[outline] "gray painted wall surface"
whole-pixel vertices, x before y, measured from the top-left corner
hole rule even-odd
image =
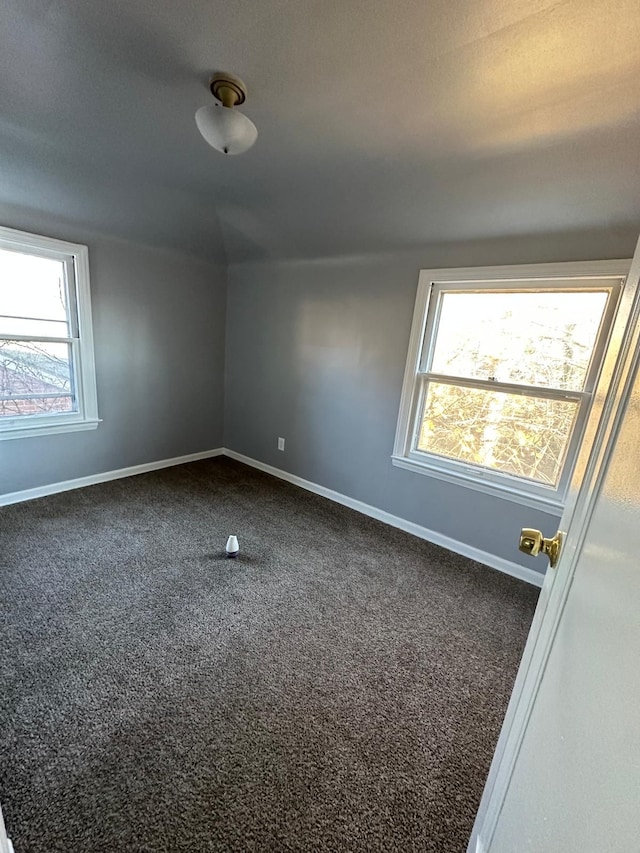
[[[231,265],[228,272],[225,446],[493,554],[542,571],[544,566],[517,551],[518,534],[522,526],[538,527],[547,533],[555,532],[559,517],[392,466],[391,457],[419,270],[428,267],[521,263],[629,256],[633,249],[630,235],[609,234],[599,240],[565,237],[524,241],[496,246],[489,244],[443,247],[423,252],[368,259]],[[286,437],[286,452],[277,451],[277,436]]]
[[[631,256],[636,234],[628,230],[546,235],[525,240],[447,245],[391,256],[222,266],[186,255],[85,232],[72,224],[16,208],[0,207],[0,223],[89,245],[100,426],[93,431],[0,442],[0,494],[222,446],[226,446],[498,556],[539,568],[516,550],[517,533],[522,526],[540,526],[546,533],[555,531],[557,517],[392,466],[390,461],[419,269],[425,267],[521,263]],[[286,453],[276,451],[277,436],[286,437]]]
[[[219,447],[223,437],[225,304],[226,286],[224,267],[186,255],[94,235],[35,215],[11,213],[0,208],[0,224],[89,245],[99,415],[104,421],[93,431],[0,441],[0,494],[107,471]]]

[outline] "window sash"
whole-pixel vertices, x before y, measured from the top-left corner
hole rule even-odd
[[[68,392],[62,392],[27,395],[10,395],[6,397],[0,397],[4,401],[14,399],[39,399],[59,397],[70,397],[74,403],[74,410],[67,412],[37,413],[26,415],[12,415],[0,417],[0,434],[5,430],[47,424],[51,418],[56,424],[65,419],[71,421],[84,420],[90,417],[87,405],[83,395],[78,393],[77,378],[82,376],[81,353],[81,343],[79,338],[65,338],[26,336],[0,336],[0,341],[8,340],[59,343],[67,344],[70,348],[70,386]]]
[[[76,256],[71,253],[46,247],[42,245],[36,245],[35,241],[60,242],[50,240],[46,238],[40,238],[35,235],[21,235],[21,232],[10,232],[23,237],[33,237],[33,244],[23,239],[13,240],[4,238],[3,234],[11,230],[0,228],[0,247],[5,250],[29,256],[58,261],[62,264],[63,272],[63,281],[65,292],[65,314],[68,331],[72,337],[78,337],[79,331],[78,313],[77,308],[78,303],[76,291],[77,287],[75,270]],[[0,338],[9,337],[2,328],[2,321],[4,317],[15,319],[31,320],[47,322],[63,322],[49,318],[11,317],[0,312]]]
[[[471,282],[432,282],[430,286],[426,312],[426,321],[422,337],[417,373],[429,373],[432,365],[437,341],[444,298],[449,292],[518,294],[525,292],[550,293],[560,292],[585,293],[593,291],[608,291],[608,297],[601,319],[582,390],[590,392],[595,385],[596,374],[604,351],[603,328],[609,328],[613,319],[613,314],[619,298],[620,287],[613,281],[604,285],[601,277],[594,280],[591,286],[582,279],[557,279],[554,287],[548,280],[539,280],[502,283],[494,280]],[[549,386],[530,386],[544,389]]]
[[[540,389],[535,386],[526,386],[483,380],[468,380],[461,378],[451,378],[444,374],[418,374],[418,388],[416,393],[412,420],[413,424],[408,450],[407,457],[418,462],[428,461],[440,468],[462,472],[477,471],[484,480],[522,485],[543,495],[557,492],[562,494],[567,487],[571,472],[571,467],[568,463],[576,453],[582,436],[582,431],[592,400],[591,394],[584,391],[567,391],[555,389]],[[426,450],[419,449],[418,445],[427,390],[430,381],[465,388],[476,388],[493,392],[499,392],[538,399],[545,399],[572,402],[579,404],[574,426],[566,446],[561,474],[557,486],[550,485],[539,480],[518,475]]]

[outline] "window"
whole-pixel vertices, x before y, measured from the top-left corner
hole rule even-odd
[[[562,506],[607,347],[607,341],[628,267],[627,261],[478,269],[421,271],[393,460],[394,464],[505,497],[512,496],[532,506]]]
[[[98,424],[89,285],[88,252],[86,247],[0,227],[0,439],[95,428]]]

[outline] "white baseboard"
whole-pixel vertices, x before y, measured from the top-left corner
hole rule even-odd
[[[0,495],[0,506],[7,505],[30,500],[78,488],[136,475],[199,460],[218,456],[224,453],[224,447],[205,451],[128,467],[28,489]]]
[[[229,449],[225,448],[223,452],[226,456],[279,478],[397,528],[454,552],[541,588],[544,579],[544,575],[531,569],[481,550],[432,530],[330,489],[311,482],[302,478]]]
[[[545,578],[542,574],[513,562],[496,556],[360,501],[282,470],[226,448],[217,448],[211,450],[147,463],[6,494],[0,496],[0,506],[26,501],[70,490],[199,460],[224,455],[286,481],[437,545],[539,587]]]

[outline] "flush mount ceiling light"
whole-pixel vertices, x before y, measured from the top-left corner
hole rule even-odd
[[[243,153],[253,145],[257,137],[257,129],[251,120],[234,108],[245,102],[247,91],[246,86],[238,77],[226,72],[214,74],[210,82],[211,93],[222,103],[200,107],[195,114],[196,125],[206,142],[221,153],[233,155]]]

